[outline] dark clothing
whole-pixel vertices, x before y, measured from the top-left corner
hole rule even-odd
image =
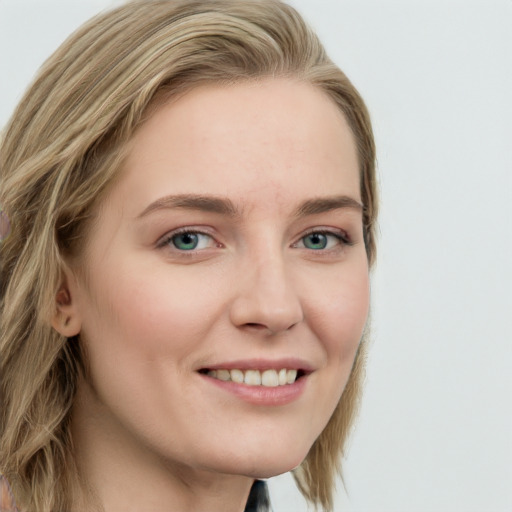
[[[244,512],[272,512],[268,491],[267,485],[265,481],[256,480],[253,485],[251,489],[247,503]]]

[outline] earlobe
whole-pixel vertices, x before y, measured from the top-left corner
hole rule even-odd
[[[55,312],[51,323],[53,328],[62,335],[69,338],[78,335],[81,329],[81,319],[77,305],[69,286],[69,280],[66,278],[57,292],[55,300]]]

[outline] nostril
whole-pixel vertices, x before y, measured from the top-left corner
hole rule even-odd
[[[265,325],[258,323],[246,323],[245,326],[250,328],[255,329],[261,330],[268,329]]]

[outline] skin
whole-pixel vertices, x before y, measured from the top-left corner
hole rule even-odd
[[[133,137],[122,173],[98,212],[99,217],[80,260],[87,279],[72,265],[65,282],[66,300],[61,300],[54,326],[68,336],[79,333],[90,363],[89,375],[80,383],[72,424],[77,463],[96,503],[107,512],[180,510],[242,511],[253,479],[277,475],[298,466],[327,423],[347,382],[368,313],[369,295],[368,264],[363,240],[361,208],[352,205],[296,214],[303,202],[342,196],[360,204],[358,160],[352,133],[338,109],[323,92],[307,84],[286,79],[269,79],[229,86],[203,85],[158,109]],[[298,398],[283,405],[257,405],[220,388],[197,370],[232,360],[274,360],[293,357],[307,362],[311,371]],[[199,208],[162,206],[157,200],[175,194],[199,194],[231,201],[232,212],[205,211]],[[176,248],[175,229],[202,232],[196,250]],[[312,248],[310,230],[329,234]]]

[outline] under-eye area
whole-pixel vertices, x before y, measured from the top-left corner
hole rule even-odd
[[[237,369],[212,369],[204,368],[198,372],[218,380],[251,386],[258,386],[273,387],[289,385],[294,383],[311,372],[301,369],[291,369],[283,368],[278,370],[274,369],[268,369],[264,370],[252,369],[245,370]]]

